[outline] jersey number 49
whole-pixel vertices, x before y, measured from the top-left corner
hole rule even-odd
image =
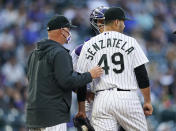
[[[124,68],[124,61],[123,56],[120,52],[116,52],[118,53],[114,53],[111,57],[111,60],[114,65],[119,65],[120,67],[120,69],[113,68],[113,70],[116,74],[121,73],[123,72]],[[104,61],[104,67],[102,67],[104,70],[106,75],[110,74],[109,73],[109,69],[110,69],[108,65],[107,56],[107,54],[103,54],[100,59],[98,63],[99,66],[101,66],[101,65]],[[116,60],[116,57],[119,57],[119,60]]]

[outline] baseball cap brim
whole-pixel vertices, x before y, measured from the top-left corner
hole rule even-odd
[[[73,25],[70,23],[67,24],[62,27],[76,28],[78,26]]]
[[[70,28],[77,28],[77,26],[70,24]]]
[[[124,18],[124,20],[132,20],[129,18]]]
[[[122,17],[117,19],[121,20],[132,20],[130,18],[126,17]]]

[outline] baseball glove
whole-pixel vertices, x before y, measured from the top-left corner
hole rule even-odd
[[[74,125],[77,129],[79,131],[95,131],[93,127],[92,127],[88,118],[76,117],[74,117],[73,120]]]

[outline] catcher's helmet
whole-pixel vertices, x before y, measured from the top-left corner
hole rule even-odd
[[[91,12],[90,17],[90,21],[91,25],[95,32],[99,34],[100,33],[99,28],[97,24],[97,21],[100,20],[104,20],[105,19],[104,15],[105,11],[110,7],[101,6],[96,8]],[[105,23],[102,23],[102,27],[104,24]]]

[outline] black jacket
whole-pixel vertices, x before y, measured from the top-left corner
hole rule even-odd
[[[31,54],[28,61],[27,75],[29,83],[27,94],[27,98],[26,123],[27,127],[32,128],[37,128],[53,126],[62,123],[68,122],[70,117],[70,111],[72,94],[72,90],[83,86],[92,81],[90,73],[86,73],[79,75],[73,71],[71,55],[70,57],[68,50],[64,48],[61,44],[51,40],[44,40],[37,43],[37,47]]]

